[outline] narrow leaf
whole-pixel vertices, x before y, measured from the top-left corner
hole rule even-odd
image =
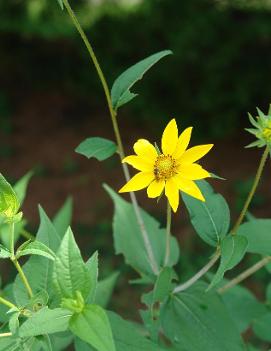
[[[54,252],[48,247],[44,244],[36,240],[33,242],[31,242],[26,245],[21,249],[16,251],[16,257],[18,258],[22,256],[29,255],[37,255],[42,256],[54,261],[56,256]]]
[[[143,76],[150,68],[164,57],[173,53],[169,50],[165,50],[160,52],[159,52],[148,57],[132,66],[123,72],[115,81],[112,88],[111,93],[111,97],[114,110],[116,111],[119,107],[133,99],[137,94],[130,92],[130,90],[134,84],[138,81],[143,78]]]

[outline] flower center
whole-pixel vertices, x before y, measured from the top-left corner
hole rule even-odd
[[[270,127],[266,127],[266,129],[265,127],[262,133],[263,136],[266,141],[269,142],[271,141],[271,129]]]
[[[175,160],[172,156],[168,155],[163,155],[163,154],[158,156],[155,162],[154,169],[154,173],[156,180],[166,180],[173,176],[176,172],[176,165]]]

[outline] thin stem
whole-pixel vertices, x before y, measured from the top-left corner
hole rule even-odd
[[[11,302],[2,297],[0,297],[0,303],[1,303],[6,306],[10,308],[17,308],[17,306]]]
[[[244,218],[249,206],[258,186],[264,167],[266,161],[269,153],[269,148],[267,147],[266,146],[265,150],[262,155],[255,177],[254,182],[245,203],[243,208],[231,232],[233,236],[234,235],[235,235],[238,229]]]
[[[33,292],[27,279],[24,273],[22,268],[16,258],[15,257],[12,261],[17,270],[22,281],[25,286],[26,289],[30,298],[34,297],[33,296]]]
[[[35,236],[31,234],[31,233],[24,229],[22,229],[20,233],[25,239],[30,240],[35,240]]]
[[[230,281],[218,290],[219,293],[222,294],[231,288],[235,286],[253,274],[266,265],[270,262],[271,262],[271,256],[266,256],[268,257],[265,257],[249,268]]]
[[[69,0],[63,0],[63,3],[66,8],[69,15],[73,23],[80,35],[87,49],[91,59],[95,67],[103,88],[105,95],[111,119],[116,140],[118,147],[119,154],[121,161],[125,156],[125,155],[122,141],[116,116],[116,113],[113,107],[109,89],[107,82],[97,58],[91,45],[75,14],[72,9],[68,1]],[[153,251],[146,228],[140,212],[139,206],[134,193],[130,192],[130,196],[134,209],[135,213],[141,232],[144,243],[150,264],[153,271],[156,276],[159,272],[157,263],[155,259]],[[123,170],[126,181],[130,181],[130,176],[129,171],[127,165],[122,163]]]
[[[164,266],[167,266],[168,264],[169,259],[170,255],[170,248],[171,226],[172,213],[170,203],[169,205],[169,201],[167,201],[167,216],[166,233],[166,248],[165,253]]]
[[[201,269],[192,277],[184,283],[176,287],[173,291],[173,293],[178,293],[185,290],[191,286],[199,280],[202,276],[208,272],[210,268],[212,268],[219,258],[220,257],[220,253],[221,252],[217,251],[210,261]]]

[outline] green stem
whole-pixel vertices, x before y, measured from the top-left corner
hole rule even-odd
[[[171,207],[169,203],[169,201],[167,201],[167,216],[166,233],[166,249],[165,253],[164,266],[167,266],[168,264],[169,259],[170,255],[170,247],[171,229],[171,223],[172,215]]]
[[[116,112],[113,107],[110,93],[108,85],[100,65],[92,47],[87,37],[78,20],[69,3],[68,0],[63,0],[63,3],[73,23],[80,35],[86,47],[92,61],[95,67],[103,88],[105,95],[114,131],[119,153],[121,161],[125,156],[123,145],[116,116]],[[158,267],[149,238],[144,222],[141,215],[137,200],[134,193],[131,191],[130,195],[139,227],[141,232],[145,247],[152,270],[156,276],[159,272]],[[130,176],[128,168],[126,164],[122,163],[123,170],[126,181],[130,181]]]
[[[29,283],[24,273],[22,268],[16,258],[15,257],[12,261],[17,270],[22,281],[25,287],[30,298],[34,297],[33,296],[33,292]]]
[[[249,268],[230,281],[218,290],[219,293],[222,294],[231,288],[235,286],[253,274],[266,265],[271,262],[271,256],[266,256],[268,257],[265,257]]]
[[[10,308],[17,308],[17,306],[11,302],[2,297],[0,297],[0,303],[1,303],[6,306]]]
[[[15,255],[14,250],[14,222],[11,222],[10,225],[10,247],[11,257],[12,259]]]
[[[247,198],[243,208],[231,232],[233,236],[234,235],[235,235],[246,214],[247,211],[258,186],[264,167],[266,161],[269,153],[269,149],[270,148],[266,147],[264,152],[263,153],[257,170],[253,184],[249,194]]]
[[[25,239],[30,240],[35,240],[35,236],[31,234],[31,233],[24,229],[22,229],[20,233]]]

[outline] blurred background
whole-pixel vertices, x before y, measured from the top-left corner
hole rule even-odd
[[[247,112],[256,113],[256,105],[266,112],[271,99],[271,0],[78,0],[70,2],[94,47],[110,86],[114,80],[124,69],[151,54],[164,49],[170,49],[175,53],[158,63],[134,89],[140,96],[120,110],[119,122],[127,153],[131,153],[131,148],[135,140],[142,137],[159,142],[161,132],[170,118],[176,117],[181,130],[190,125],[194,125],[194,137],[192,143],[215,143],[215,148],[203,162],[204,167],[227,179],[211,182],[216,190],[222,193],[232,207],[232,219],[236,217],[250,188],[260,155],[260,150],[243,149],[245,145],[254,140],[242,129],[248,125]],[[139,304],[138,292],[128,286],[127,277],[131,279],[131,272],[123,263],[122,258],[114,258],[113,251],[111,221],[114,207],[100,184],[104,182],[117,189],[124,183],[117,156],[102,163],[85,159],[73,151],[85,137],[96,136],[114,139],[102,89],[86,51],[66,12],[61,10],[56,0],[0,0],[0,152],[1,172],[13,183],[31,169],[35,171],[24,207],[24,212],[29,222],[29,231],[35,232],[38,224],[37,203],[42,204],[49,216],[53,215],[70,194],[74,200],[74,216],[73,227],[86,258],[97,248],[100,252],[102,277],[117,269],[124,273],[117,287],[113,304],[123,315],[135,317],[128,307],[134,297],[134,306]],[[207,260],[211,252],[195,234],[188,221],[185,209],[181,207],[173,222],[173,230],[181,245],[181,262],[177,268],[183,280],[188,277]],[[263,181],[251,208],[252,214],[262,217],[270,217],[270,165],[267,165]],[[164,223],[165,202],[161,201],[158,205],[142,192],[138,195],[140,203]],[[258,295],[262,297],[262,287],[256,278],[267,279],[266,273],[261,270],[249,284]],[[248,257],[248,265],[253,260]]]

